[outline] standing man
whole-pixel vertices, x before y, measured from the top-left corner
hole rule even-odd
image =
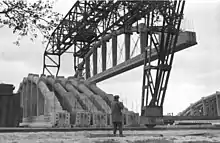
[[[113,130],[113,134],[116,135],[117,127],[119,128],[119,135],[122,136],[123,136],[122,126],[123,116],[122,111],[124,107],[123,103],[121,102],[119,102],[119,96],[117,95],[114,96],[114,101],[112,103],[111,108],[112,116]]]

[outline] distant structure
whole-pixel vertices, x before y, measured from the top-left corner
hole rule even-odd
[[[220,93],[219,91],[215,91],[217,92],[209,96],[207,96],[202,98],[196,102],[192,104],[187,108],[185,110],[178,114],[180,116],[198,116],[215,117],[220,116]]]

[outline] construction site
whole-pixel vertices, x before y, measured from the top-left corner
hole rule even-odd
[[[220,92],[216,92],[212,95],[208,95],[187,107],[177,115],[164,115],[163,108],[170,76],[175,54],[189,48],[194,47],[197,43],[196,32],[192,31],[187,31],[181,28],[181,24],[184,18],[184,12],[185,0],[179,0],[177,1],[76,1],[75,3],[51,35],[47,44],[43,57],[43,73],[31,73],[22,79],[18,90],[14,91],[14,85],[8,84],[0,84],[0,134],[9,133],[6,139],[10,139],[13,135],[14,140],[19,139],[18,134],[28,137],[27,132],[35,132],[39,137],[44,138],[43,134],[47,134],[51,136],[62,136],[66,138],[90,138],[101,138],[110,137],[112,131],[111,105],[114,95],[106,92],[96,84],[100,82],[138,67],[143,67],[142,90],[142,94],[137,96],[141,96],[141,110],[137,112],[131,110],[126,107],[123,110],[123,127],[125,131],[125,136],[130,139],[132,135],[147,138],[143,142],[159,140],[158,142],[192,141],[188,136],[196,136],[193,141],[203,141],[209,138],[208,133],[215,132],[215,142],[220,142],[217,129],[220,129]],[[61,56],[65,56],[65,53],[72,53],[74,64],[72,68],[75,74],[65,77],[59,74],[61,63]],[[173,134],[178,133],[187,138],[181,139],[172,139]],[[91,133],[81,133],[80,131],[87,131]],[[78,134],[73,137],[72,132]],[[84,140],[84,142],[89,142],[89,140]],[[160,138],[165,139],[160,141]]]

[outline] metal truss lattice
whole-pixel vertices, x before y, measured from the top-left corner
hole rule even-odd
[[[162,3],[156,5],[154,10],[147,14],[146,29],[146,42],[145,57],[143,73],[142,100],[142,114],[144,114],[146,106],[151,107],[162,107],[164,100],[170,74],[174,55],[174,49],[176,45],[178,38],[181,21],[183,17],[183,12],[185,1],[180,0],[178,1],[165,1]],[[157,57],[156,61],[152,62],[152,52],[156,51]]]

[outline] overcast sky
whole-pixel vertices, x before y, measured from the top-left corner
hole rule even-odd
[[[219,43],[220,35],[219,33],[220,29],[220,1],[211,0],[207,1],[191,1],[186,3],[185,12],[186,22],[184,26],[186,29],[197,32],[197,37],[198,45],[194,46],[190,48],[175,54],[174,60],[168,87],[164,105],[164,113],[171,113],[169,112],[177,113],[183,110],[192,103],[197,101],[202,97],[210,95],[219,90],[220,80],[220,56],[219,57],[220,49],[220,41]],[[39,40],[34,43],[27,40],[29,39],[23,39],[20,48],[11,43],[16,40],[16,35],[12,35],[12,29],[2,28],[0,30],[0,63],[1,67],[0,72],[0,82],[11,83],[17,87],[24,77],[25,77],[30,73],[42,74],[42,64],[43,54],[45,47],[42,46]],[[140,111],[141,92],[142,82],[142,67],[140,67],[123,74],[99,83],[98,86],[108,93],[119,94],[125,105],[134,110]],[[62,63],[60,75],[69,76],[73,75],[72,66],[72,55],[69,54],[62,56]],[[65,0],[65,4],[62,0],[59,0],[55,8],[58,11],[64,14],[70,9],[74,2],[73,0]]]

